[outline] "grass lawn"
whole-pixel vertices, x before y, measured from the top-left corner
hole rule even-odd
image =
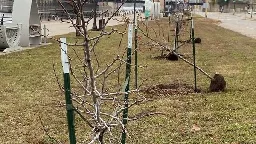
[[[197,73],[198,79],[198,86],[202,89],[202,93],[180,94],[175,95],[167,94],[143,94],[146,96],[154,99],[154,101],[131,108],[129,114],[133,115],[141,110],[153,109],[159,112],[165,113],[165,115],[157,115],[143,118],[137,121],[128,121],[128,135],[127,143],[155,144],[162,143],[230,143],[234,144],[243,143],[256,143],[256,86],[255,82],[256,76],[256,70],[255,66],[256,60],[256,40],[217,26],[215,21],[198,17],[195,21],[195,34],[202,39],[202,43],[196,45],[197,65],[201,67],[212,75],[217,72],[223,75],[227,83],[227,89],[225,92],[213,93],[208,93],[207,90],[210,84],[210,80],[199,72]],[[60,60],[60,51],[58,42],[51,41],[53,44],[33,49],[0,56],[0,90],[1,94],[0,111],[0,143],[50,143],[52,142],[45,133],[43,129],[42,123],[51,135],[63,143],[68,143],[66,113],[64,103],[64,94],[60,91],[53,72],[53,64],[55,64],[57,76],[62,80],[62,70]],[[139,65],[147,67],[139,68],[139,83],[145,87],[158,84],[167,84],[175,82],[184,83],[193,86],[193,68],[181,60],[177,61],[170,61],[163,59],[156,59],[161,53],[158,47],[152,48],[141,43],[151,42],[139,32],[141,38],[139,48]],[[121,44],[122,49],[117,48],[121,36],[115,33],[113,36],[103,38],[99,44],[96,52],[100,58],[99,60],[102,65],[109,63],[116,54],[122,54],[125,50],[127,36],[124,37],[124,43]],[[161,28],[156,27],[159,24],[155,22],[150,22],[150,26],[155,26],[155,32],[151,28],[148,34],[156,39],[161,40],[163,35],[167,40],[168,24],[167,19],[162,19],[159,23]],[[76,116],[76,131],[78,142],[90,138],[90,132],[84,122]],[[190,60],[192,60],[192,48],[191,44],[187,44],[178,51],[184,54]],[[75,66],[79,60],[75,57],[75,53],[70,46],[69,53]],[[116,76],[112,75],[108,84],[111,87],[115,87],[116,80]],[[69,42],[74,42],[74,34],[69,34],[62,37],[67,37]],[[120,25],[115,27],[124,31],[126,25]],[[81,48],[76,48],[79,56],[83,55]],[[76,83],[72,83],[73,90],[79,90]],[[131,81],[132,88],[135,81]],[[188,32],[183,38],[188,37]],[[160,30],[161,36],[158,35]]]

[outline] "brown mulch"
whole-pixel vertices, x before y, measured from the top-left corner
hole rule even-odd
[[[187,84],[181,83],[180,83],[174,82],[176,83],[164,84],[160,84],[147,87],[142,89],[142,93],[143,92],[147,94],[162,95],[185,95],[195,93],[194,88],[193,86]],[[199,89],[197,93],[201,91]]]

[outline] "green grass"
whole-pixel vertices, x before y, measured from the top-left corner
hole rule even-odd
[[[132,121],[128,122],[128,128],[129,132],[128,143],[230,143],[256,143],[256,101],[255,97],[256,93],[256,85],[254,80],[256,79],[256,70],[255,66],[256,58],[256,41],[240,34],[222,28],[216,25],[215,21],[197,18],[195,22],[195,30],[196,36],[202,38],[202,44],[196,45],[197,53],[197,64],[212,75],[217,72],[222,74],[227,82],[227,91],[220,93],[209,93],[182,95],[167,95],[156,98],[153,102],[149,102],[135,107],[131,109],[129,114],[133,115],[142,110],[154,109],[167,114],[163,116],[159,115],[144,118],[138,121]],[[51,143],[51,139],[46,136],[38,117],[40,116],[48,130],[50,135],[64,143],[68,143],[67,126],[65,109],[64,105],[64,95],[59,89],[54,75],[52,64],[56,65],[57,76],[62,80],[62,72],[60,60],[60,54],[59,45],[53,41],[53,45],[43,46],[38,48],[0,56],[0,77],[1,81],[0,86],[1,99],[0,106],[0,143]],[[193,87],[193,68],[182,61],[172,62],[163,59],[159,60],[152,58],[161,54],[158,48],[149,49],[149,46],[139,45],[139,64],[148,67],[139,69],[139,83],[146,79],[143,86],[148,86],[162,83],[164,84],[179,80],[178,81],[189,84]],[[121,35],[115,34],[109,38],[103,38],[99,44],[96,52],[100,57],[100,61],[103,65],[112,61],[113,57],[117,54],[122,54],[125,50],[127,36],[124,37],[124,42],[121,49],[117,48]],[[77,137],[79,142],[89,138],[90,131],[81,120],[77,117],[76,125]],[[198,84],[201,89],[205,91],[209,88],[210,81],[207,77],[198,72]],[[116,75],[112,75],[108,81],[109,89],[114,89],[116,82]],[[189,44],[180,49],[180,53],[192,54],[192,46]],[[167,29],[167,20],[164,19],[159,22],[166,35]],[[69,52],[72,57],[73,66],[76,66],[78,61],[70,47]],[[65,35],[72,43],[74,40],[74,34]],[[140,43],[150,41],[139,33],[141,38]],[[193,125],[200,127],[199,131],[190,131]],[[81,57],[82,57],[82,48],[75,48]],[[73,90],[79,90],[79,87],[73,82]],[[121,25],[116,27],[122,31],[125,26]],[[150,26],[156,26],[156,22],[151,22]],[[154,36],[153,30],[150,30],[150,35]],[[160,40],[160,35],[155,38]],[[134,82],[132,77],[132,88]]]

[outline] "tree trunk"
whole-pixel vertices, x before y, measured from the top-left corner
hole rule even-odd
[[[78,31],[82,29],[80,28],[81,24],[81,20],[80,16],[77,15],[76,18],[76,24],[78,27],[77,26],[78,30],[76,30],[76,36],[81,36],[81,33]]]

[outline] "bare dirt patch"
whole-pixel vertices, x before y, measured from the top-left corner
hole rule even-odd
[[[154,56],[153,58],[158,60],[165,59],[166,59],[167,54],[163,54],[163,55]]]
[[[188,84],[176,82],[172,82],[174,83],[164,84],[160,84],[147,87],[143,88],[142,91],[143,92],[147,94],[162,95],[186,95],[190,94],[195,93],[194,88],[194,87]],[[201,92],[201,90],[197,91],[200,92]]]

